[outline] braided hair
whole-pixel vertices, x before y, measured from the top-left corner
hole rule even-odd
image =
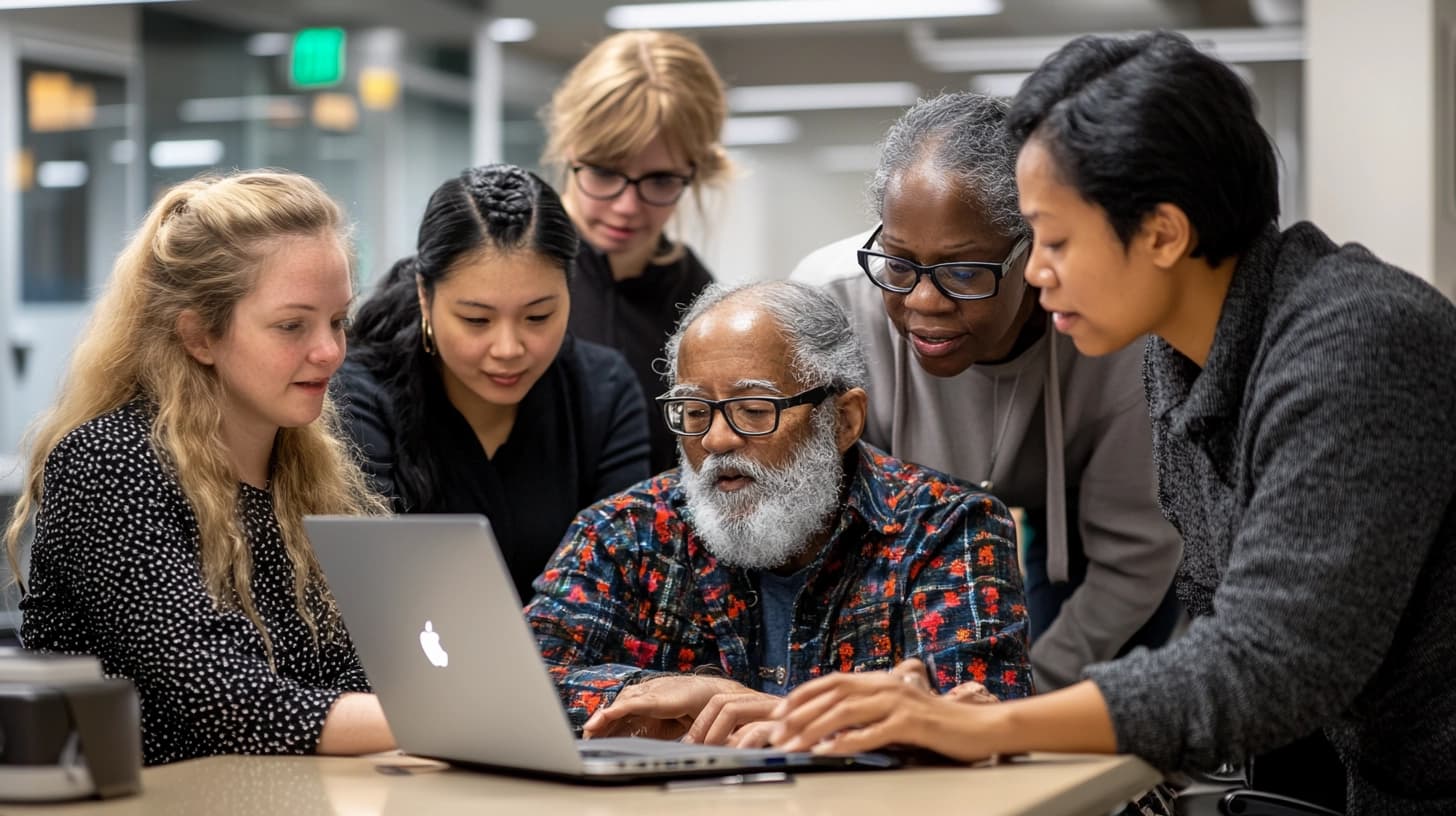
[[[469,168],[440,185],[431,196],[420,225],[415,254],[398,260],[379,282],[373,295],[361,306],[354,320],[349,358],[370,372],[399,407],[400,419],[395,448],[402,454],[397,465],[396,483],[407,506],[425,506],[435,497],[440,480],[428,457],[414,459],[403,452],[421,450],[420,437],[428,421],[423,400],[427,377],[439,377],[421,342],[421,316],[416,287],[423,287],[427,299],[432,298],[436,286],[453,272],[459,262],[484,251],[533,253],[560,269],[569,279],[578,248],[579,237],[556,192],[537,175],[514,165],[492,164]]]
[[[460,179],[467,194],[475,204],[486,225],[486,231],[499,245],[513,246],[521,240],[531,219],[533,206],[530,184],[533,176],[517,167],[505,165],[489,165],[465,170]]]

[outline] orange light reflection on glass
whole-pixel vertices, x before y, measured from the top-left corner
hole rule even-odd
[[[31,132],[51,132],[89,128],[94,125],[96,114],[95,91],[93,85],[73,82],[70,73],[41,71],[31,74],[27,82],[27,123]]]
[[[350,131],[357,127],[359,116],[358,106],[353,96],[342,93],[319,93],[314,98],[312,109],[312,120],[315,126],[323,130],[342,131]]]

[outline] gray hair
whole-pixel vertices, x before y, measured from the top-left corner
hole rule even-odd
[[[783,331],[789,348],[790,371],[806,387],[830,386],[839,390],[865,386],[868,378],[865,356],[858,338],[839,304],[820,288],[793,281],[767,281],[737,286],[709,285],[686,310],[666,344],[666,375],[675,383],[682,339],[693,323],[708,312],[731,300],[745,300],[761,307],[774,318]]]
[[[890,128],[880,146],[881,158],[866,195],[874,217],[882,219],[887,187],[909,169],[923,162],[930,162],[932,168],[955,179],[968,204],[982,207],[992,225],[1008,236],[1020,236],[1029,232],[1019,210],[1015,174],[1016,152],[1005,129],[1007,102],[971,92],[956,92],[918,101]]]

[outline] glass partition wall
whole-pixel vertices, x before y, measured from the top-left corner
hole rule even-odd
[[[303,84],[294,64],[296,33],[237,29],[146,7],[142,12],[148,200],[164,187],[210,168],[284,167],[316,178],[346,209],[356,225],[357,274],[362,284],[382,273],[396,257],[412,250],[415,226],[429,192],[448,175],[459,172],[470,160],[468,63],[440,58],[436,48],[412,44],[397,30],[340,31],[339,50],[313,55],[317,61],[334,62],[338,81]]]
[[[121,246],[161,189],[201,173],[263,167],[290,169],[317,178],[343,207],[354,226],[357,285],[365,289],[399,257],[411,252],[427,196],[443,180],[471,162],[469,54],[465,47],[413,41],[409,32],[391,28],[348,29],[323,26],[303,64],[296,58],[297,25],[256,15],[210,16],[138,5],[82,17],[0,14],[0,111],[0,150],[6,182],[0,192],[0,510],[6,510],[23,477],[16,457],[24,429],[53,399],[70,351]],[[0,642],[13,635],[15,588],[0,556]]]

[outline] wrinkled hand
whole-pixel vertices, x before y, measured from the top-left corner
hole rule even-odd
[[[910,683],[928,691],[934,691],[934,679],[930,677],[931,669],[918,658],[911,658],[901,662],[890,671],[891,675],[900,677],[903,682]],[[972,681],[968,681],[955,687],[945,694],[945,698],[965,703],[978,704],[1001,702],[983,684]]]
[[[763,742],[750,746],[738,744],[740,730],[750,724],[768,720],[772,711],[783,700],[779,696],[751,690],[740,686],[738,691],[721,692],[715,695],[704,705],[684,738],[683,742],[716,745],[733,745],[737,747],[761,747],[766,744],[766,733]],[[751,741],[746,733],[741,739]]]
[[[889,671],[890,675],[898,678],[903,682],[914,686],[927,692],[934,693],[934,683],[929,666],[917,658],[911,658],[902,661]]]
[[[984,685],[973,681],[968,681],[953,688],[945,695],[946,699],[964,703],[975,704],[1000,703],[1000,699],[989,692]]]
[[[589,718],[583,728],[583,736],[587,738],[626,736],[642,736],[660,739],[678,739],[686,733],[703,709],[718,694],[752,693],[747,687],[726,678],[695,675],[674,675],[657,678],[624,688],[607,708],[600,709]]]
[[[975,733],[985,710],[979,703],[996,700],[978,684],[963,684],[944,697],[932,693],[923,664],[912,658],[888,672],[838,673],[813,680],[792,691],[771,715],[779,721],[771,736],[771,744],[788,751],[810,750],[820,754],[851,754],[896,745],[924,747],[956,760],[968,762],[987,758],[991,754],[979,746]]]

